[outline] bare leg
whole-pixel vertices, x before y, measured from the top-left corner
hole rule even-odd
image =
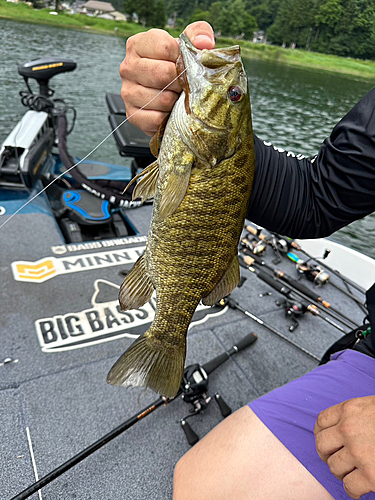
[[[247,405],[234,413],[217,426],[182,457],[176,465],[174,479],[174,500],[232,500],[333,500],[333,498],[323,487],[269,430]]]

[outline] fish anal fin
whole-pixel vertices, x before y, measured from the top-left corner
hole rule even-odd
[[[168,347],[165,342],[158,341],[153,332],[153,325],[150,329],[133,342],[133,343],[123,354],[112,367],[107,377],[107,383],[114,385],[128,387],[149,387],[157,393],[166,397],[175,397],[181,384],[183,373],[186,354],[186,343],[185,338],[176,345]]]
[[[235,255],[223,276],[219,282],[216,286],[202,301],[204,305],[211,306],[215,305],[219,300],[228,295],[236,288],[240,279],[240,271],[239,266],[238,255]]]
[[[142,202],[154,197],[157,188],[157,184],[159,176],[159,169],[158,162],[156,161],[151,164],[143,171],[142,171],[140,176],[141,178],[134,189],[132,196],[133,200],[137,198],[141,198]]]
[[[140,307],[150,300],[154,290],[154,287],[145,267],[144,254],[142,254],[133,266],[129,273],[126,277],[120,288],[119,297],[120,306],[122,311],[136,309]]]

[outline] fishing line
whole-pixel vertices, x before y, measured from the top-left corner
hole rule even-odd
[[[131,115],[124,120],[115,128],[94,148],[85,156],[79,161],[71,167],[63,172],[55,178],[40,191],[30,199],[23,205],[12,214],[10,216],[7,220],[0,225],[0,230],[16,215],[24,208],[33,201],[40,195],[44,192],[54,183],[70,171],[81,163],[86,159],[94,152],[119,128],[131,118],[151,103],[163,92],[179,78],[187,69],[186,68],[182,71],[155,96],[143,106],[136,111]]]

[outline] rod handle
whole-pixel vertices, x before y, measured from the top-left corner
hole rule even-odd
[[[257,272],[258,277],[268,284],[277,291],[286,295],[289,290],[286,290],[286,287],[282,284],[278,282],[269,274],[261,270]]]
[[[256,333],[250,333],[240,340],[232,347],[228,351],[221,354],[213,359],[202,365],[203,370],[209,375],[211,373],[219,366],[224,362],[229,359],[232,355],[244,349],[252,344],[257,338]]]
[[[238,341],[229,351],[229,355],[231,355],[244,349],[248,347],[254,343],[257,339],[257,335],[252,332],[247,335]]]
[[[291,286],[298,290],[305,295],[309,297],[314,301],[318,302],[322,301],[321,297],[317,294],[298,281],[288,277],[284,275],[281,279],[286,282]]]

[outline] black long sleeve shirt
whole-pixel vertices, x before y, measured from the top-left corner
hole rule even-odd
[[[247,215],[248,219],[270,230],[295,238],[318,238],[327,236],[346,225],[375,211],[375,87],[334,127],[329,138],[325,140],[316,156],[310,158],[277,149],[255,136],[255,177]],[[356,349],[375,358],[375,336],[373,335],[355,345]]]
[[[247,216],[250,220],[263,227],[294,238],[315,238],[327,236],[346,225],[375,211],[375,87],[334,127],[329,138],[325,140],[316,156],[308,158],[288,152],[282,152],[254,136],[256,161],[254,182]]]

